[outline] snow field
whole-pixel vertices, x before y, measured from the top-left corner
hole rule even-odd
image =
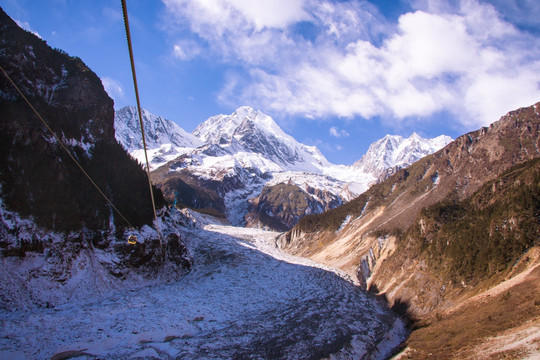
[[[336,358],[383,358],[406,337],[403,323],[380,303],[342,277],[340,273],[318,267],[312,262],[287,255],[275,248],[274,241],[278,234],[255,229],[237,228],[215,224],[208,224],[198,229],[182,229],[182,236],[188,241],[196,260],[191,272],[179,281],[124,291],[113,290],[104,297],[90,297],[53,308],[41,308],[32,310],[0,311],[0,358],[57,359],[78,355],[82,358],[103,357],[108,359],[149,358],[171,359],[276,358],[299,359],[328,357],[331,353]]]

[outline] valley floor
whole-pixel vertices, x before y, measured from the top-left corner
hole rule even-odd
[[[146,287],[128,291],[112,291],[106,295],[56,307],[30,310],[0,311],[0,359],[55,359],[104,357],[109,359],[146,358],[174,359],[255,358],[319,359],[334,354],[339,358],[386,358],[408,335],[403,323],[380,302],[355,286],[341,274],[306,260],[286,255],[275,248],[274,243],[277,233],[209,224],[200,229],[184,229],[182,236],[187,239],[195,257],[194,267],[189,274],[177,282]]]

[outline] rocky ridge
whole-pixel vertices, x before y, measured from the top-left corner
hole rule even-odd
[[[185,152],[186,152],[203,144],[198,138],[187,132],[174,122],[153,114],[145,109],[141,109],[145,134],[147,149],[150,154],[151,164],[151,168],[156,168],[175,158]],[[115,112],[114,126],[116,139],[133,157],[143,164],[145,163],[141,131],[136,107],[132,106],[126,106]]]
[[[361,159],[354,163],[353,167],[357,168],[372,174],[380,180],[383,180],[392,174],[410,165],[424,157],[437,151],[453,141],[449,136],[442,135],[432,139],[426,139],[414,132],[409,138],[404,138],[398,135],[387,135],[383,138],[371,144],[367,152],[363,155]]]

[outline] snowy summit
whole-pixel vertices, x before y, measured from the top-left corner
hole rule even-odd
[[[254,153],[259,154],[278,165],[283,170],[319,172],[330,164],[317,148],[308,146],[300,143],[283,131],[271,117],[260,111],[247,106],[239,108],[230,115],[218,115],[210,118],[198,126],[193,133],[206,144],[216,144],[228,150],[229,153]]]
[[[166,162],[191,149],[201,145],[202,143],[198,138],[187,132],[174,122],[153,114],[145,109],[141,109],[147,149],[151,160],[151,169]],[[135,158],[140,162],[144,163],[144,155],[141,129],[138,117],[137,108],[134,106],[126,106],[116,111],[114,125],[116,138],[121,145]]]
[[[316,147],[303,144],[284,132],[270,116],[248,106],[242,106],[229,115],[222,114],[211,117],[197,126],[191,135],[172,122],[143,110],[143,118],[150,142],[149,149],[150,163],[155,179],[170,200],[183,193],[199,193],[202,186],[222,199],[222,206],[231,224],[245,226],[249,200],[259,195],[265,186],[272,186],[280,184],[294,184],[303,190],[305,196],[313,199],[319,205],[311,210],[317,213],[329,205],[314,193],[321,191],[336,205],[349,201],[366,190],[376,182],[382,172],[389,168],[408,166],[422,157],[436,151],[452,140],[445,135],[434,139],[424,139],[415,133],[407,139],[398,136],[388,135],[371,146],[367,154],[353,166],[331,164]],[[141,144],[134,140],[141,137],[137,125],[135,107],[120,109],[115,118],[118,140],[128,149],[133,149],[130,154],[142,163],[145,159]],[[189,206],[202,206],[200,201],[195,198],[184,203]],[[185,186],[192,187],[188,192]],[[217,206],[214,199],[212,207]]]

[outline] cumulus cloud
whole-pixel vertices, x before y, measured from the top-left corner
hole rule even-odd
[[[217,54],[222,61],[239,62],[246,66],[260,66],[267,67],[278,66],[278,59],[290,59],[300,55],[299,49],[295,48],[295,41],[286,36],[283,30],[310,17],[303,8],[304,0],[164,0],[168,14],[166,26],[173,35],[177,29],[183,29],[187,25],[194,36],[193,40],[204,44],[213,54]]]
[[[270,1],[264,0],[227,0],[220,3],[227,3],[231,7],[242,13],[254,26],[255,30],[259,31],[266,27],[271,28],[283,28],[288,26],[289,24],[309,18],[308,14],[303,9],[303,0],[274,0]]]
[[[443,0],[419,0],[414,2],[414,11],[401,15],[395,24],[388,23],[370,2],[353,0],[333,2],[309,0],[281,1],[215,0],[163,0],[171,19],[170,31],[187,22],[192,34],[203,41],[210,51],[222,61],[239,66],[242,71],[230,76],[234,81],[224,85],[218,99],[230,103],[249,103],[268,111],[315,118],[337,116],[350,118],[378,116],[400,120],[412,117],[429,117],[441,111],[450,112],[465,127],[484,125],[496,120],[507,111],[540,101],[540,40],[509,23],[491,4],[474,0],[455,2]],[[298,29],[301,24],[310,25],[310,34]]]
[[[103,77],[101,80],[105,90],[108,94],[109,96],[115,100],[123,99],[124,97],[124,91],[120,83],[117,81],[109,77]]]
[[[260,31],[265,28],[283,28],[293,23],[307,19],[309,15],[304,10],[304,0],[190,0],[163,0],[169,11],[174,15],[182,17],[187,16],[193,30],[199,33],[210,33],[221,35],[227,31],[232,32],[241,31],[250,28],[256,31]]]

